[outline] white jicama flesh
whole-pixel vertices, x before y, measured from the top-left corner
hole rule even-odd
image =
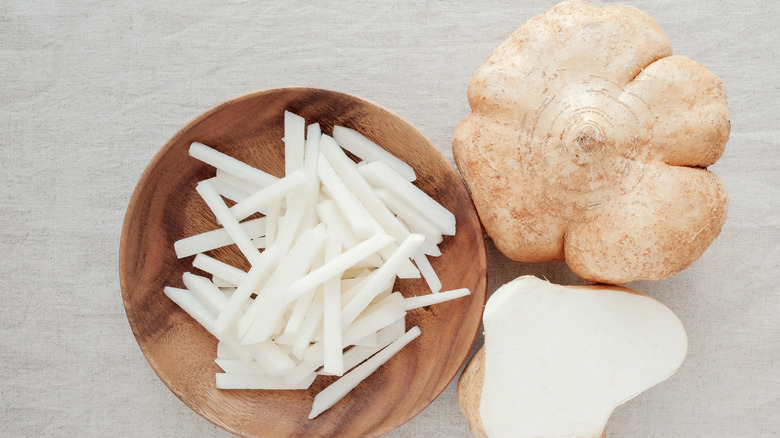
[[[485,344],[485,370],[479,411],[485,433],[492,438],[508,437],[517,438],[594,438],[601,435],[614,408],[669,377],[681,366],[687,352],[687,338],[681,322],[671,310],[652,298],[626,290],[593,287],[577,288],[555,285],[532,276],[523,276],[501,287],[491,297],[484,310]]]
[[[187,289],[166,287],[164,293],[218,339],[216,363],[224,371],[215,375],[219,389],[296,390],[309,388],[318,375],[342,376],[315,397],[310,419],[328,409],[421,333],[417,326],[406,332],[406,313],[412,310],[469,295],[468,288],[445,291],[429,257],[442,255],[438,245],[455,231],[455,216],[413,184],[416,178],[413,168],[355,130],[336,126],[331,137],[321,132],[319,124],[306,125],[304,118],[285,110],[284,125],[285,176],[277,178],[197,141],[190,147],[190,155],[216,168],[216,176],[197,183],[197,190],[221,227],[178,240],[174,246],[178,258],[193,256],[192,266],[211,277],[187,272],[181,278]],[[248,272],[204,253],[228,245],[233,245],[252,265]],[[408,298],[393,289],[397,281],[422,276],[431,293]],[[346,154],[344,149],[366,162],[359,165]]]

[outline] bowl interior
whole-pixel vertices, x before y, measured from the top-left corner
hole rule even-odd
[[[120,282],[128,320],[141,350],[159,377],[183,402],[206,419],[231,432],[243,436],[378,436],[399,426],[428,406],[455,376],[469,352],[479,328],[486,290],[486,253],[481,226],[466,188],[458,173],[441,151],[416,129],[391,112],[355,96],[327,90],[307,88],[280,88],[253,93],[227,102],[203,114],[175,135],[157,154],[140,179],[127,210],[120,243]],[[318,122],[328,135],[336,124],[356,129],[414,167],[418,177],[417,185],[457,216],[457,234],[446,237],[440,246],[443,255],[430,260],[442,280],[443,290],[467,287],[473,292],[471,296],[407,313],[407,328],[418,325],[423,334],[352,391],[345,399],[313,420],[307,418],[314,396],[335,378],[319,377],[308,391],[217,390],[214,374],[221,371],[215,363],[217,341],[162,293],[164,285],[183,287],[181,276],[184,271],[199,272],[191,267],[192,257],[177,260],[172,243],[181,238],[219,227],[194,188],[198,181],[214,176],[214,169],[188,156],[189,145],[196,140],[280,177],[284,171],[283,110],[291,110],[311,123]],[[399,280],[395,287],[407,296],[429,293],[423,279]],[[247,269],[248,265],[238,251],[230,247],[212,251],[211,255]]]

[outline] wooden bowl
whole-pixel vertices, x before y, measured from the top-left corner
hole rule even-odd
[[[143,354],[163,382],[188,406],[211,422],[235,434],[256,437],[321,437],[378,436],[398,427],[427,407],[453,379],[469,353],[479,328],[486,295],[486,252],[480,223],[466,187],[454,167],[434,144],[400,117],[368,101],[338,92],[309,88],[284,88],[262,91],[231,100],[203,114],[177,133],[156,155],[138,182],[128,207],[121,236],[119,260],[121,289],[128,319]],[[283,110],[299,114],[310,123],[319,122],[324,133],[330,134],[334,124],[354,128],[413,166],[418,175],[417,185],[457,216],[457,235],[445,237],[441,245],[442,256],[431,260],[441,278],[444,290],[467,287],[473,295],[408,313],[407,328],[418,325],[423,333],[336,405],[313,420],[307,419],[314,395],[333,381],[334,377],[319,377],[308,391],[217,390],[215,383],[216,340],[163,294],[164,285],[183,287],[181,273],[192,270],[192,257],[177,259],[173,249],[174,241],[218,226],[195,190],[196,182],[214,175],[214,169],[188,156],[188,148],[193,141],[202,142],[277,176],[283,175]],[[423,280],[403,280],[395,285],[406,297],[429,293]],[[247,268],[244,258],[232,247],[213,251],[214,256]]]

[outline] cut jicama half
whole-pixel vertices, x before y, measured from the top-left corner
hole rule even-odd
[[[484,310],[485,346],[466,368],[458,385],[458,397],[463,411],[476,436],[526,438],[596,438],[603,434],[607,421],[615,407],[668,378],[680,367],[686,355],[687,339],[682,323],[671,310],[656,300],[625,288],[602,286],[571,287],[555,285],[531,276],[523,276],[501,287],[490,297]]]

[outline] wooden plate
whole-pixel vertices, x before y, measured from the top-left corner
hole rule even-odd
[[[433,143],[395,114],[365,100],[339,92],[309,88],[282,88],[262,91],[231,100],[203,114],[177,133],[156,155],[140,179],[129,204],[121,236],[119,263],[121,288],[127,316],[141,350],[162,381],[188,406],[211,422],[237,435],[257,437],[321,437],[378,436],[398,427],[427,407],[456,375],[471,348],[479,328],[486,295],[486,253],[481,226],[467,189],[453,166]],[[172,246],[177,239],[219,227],[194,189],[197,182],[214,175],[214,169],[188,156],[189,144],[197,140],[280,177],[283,173],[283,110],[293,111],[311,123],[318,122],[329,135],[334,124],[354,128],[413,166],[419,178],[416,184],[455,214],[457,221],[457,235],[444,238],[441,257],[431,259],[446,289],[469,287],[473,295],[424,309],[409,311],[406,327],[419,326],[423,334],[332,408],[311,421],[307,418],[315,394],[333,381],[334,377],[319,377],[308,391],[218,390],[215,385],[216,340],[163,294],[164,285],[183,287],[181,273],[192,270],[192,257],[177,259]],[[406,297],[425,293],[427,287],[422,280],[401,280],[396,285]],[[211,252],[216,257],[246,268],[244,257],[231,247]]]

